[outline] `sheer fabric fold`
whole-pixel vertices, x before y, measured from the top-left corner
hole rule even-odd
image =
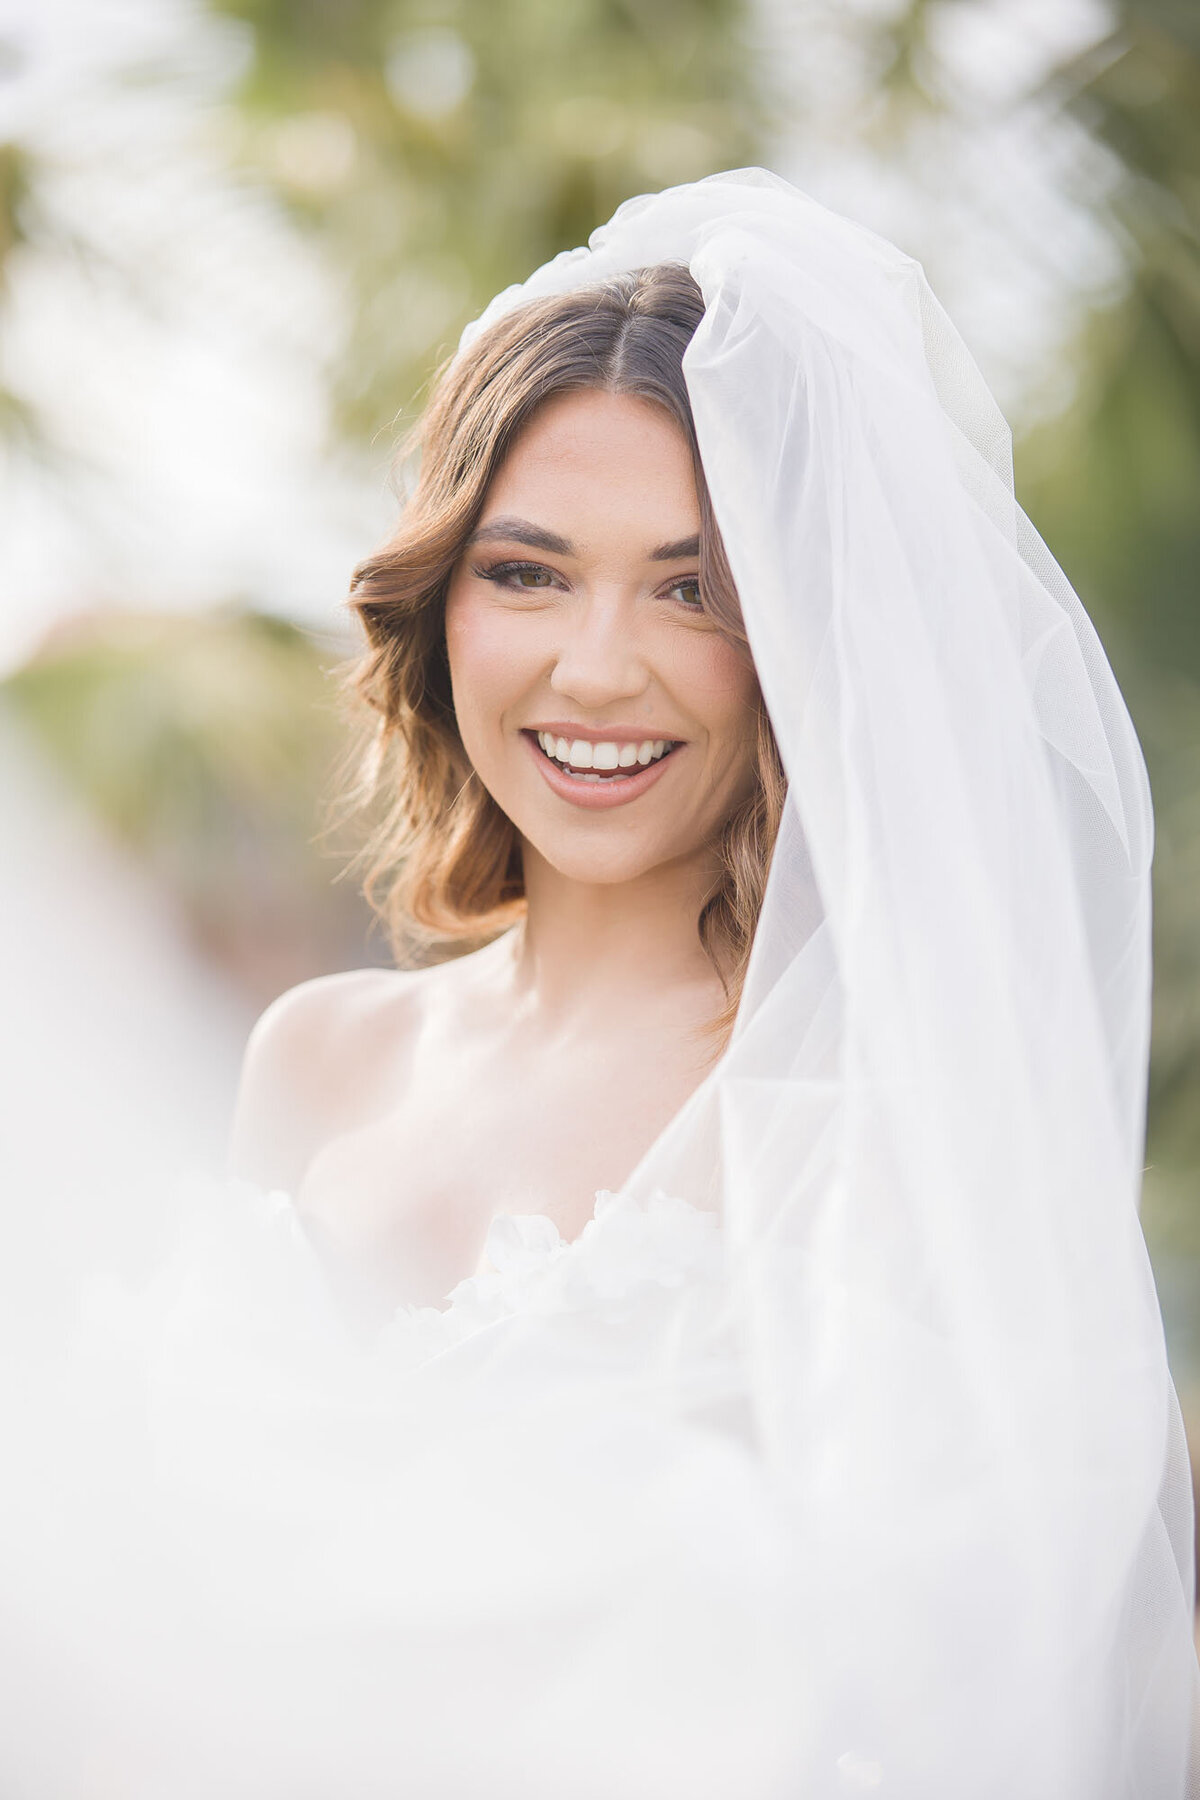
[[[627,203],[590,242],[494,300],[481,325],[520,301],[661,261],[687,263],[707,304],[684,364],[704,468],[789,781],[789,803],[732,1046],[709,1082],[646,1159],[631,1187],[701,1196],[714,1151],[730,1261],[725,1317],[745,1347],[757,1444],[786,1498],[809,1566],[824,1652],[800,1704],[813,1724],[812,1792],[836,1761],[848,1719],[887,1793],[1111,1797],[1196,1792],[1188,1752],[1196,1695],[1190,1486],[1156,1298],[1138,1220],[1148,1045],[1152,811],[1142,754],[1117,685],[1083,606],[1014,500],[1008,428],[915,261],[762,171],[745,170]]]

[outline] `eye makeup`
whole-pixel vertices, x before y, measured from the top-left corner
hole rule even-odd
[[[512,591],[536,592],[551,587],[562,580],[553,570],[542,564],[528,561],[507,560],[487,565],[475,565],[471,572],[476,577]],[[659,592],[662,597],[669,597],[690,589],[695,598],[682,598],[677,602],[684,611],[695,613],[703,612],[703,603],[700,597],[699,578],[695,576],[685,576]],[[547,577],[543,580],[521,581],[523,575]]]

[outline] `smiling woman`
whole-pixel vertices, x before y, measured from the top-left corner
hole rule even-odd
[[[752,672],[740,608],[708,496],[682,366],[683,353],[704,312],[700,290],[685,268],[667,265],[614,278],[597,290],[535,302],[497,326],[449,367],[419,431],[422,477],[394,542],[358,570],[354,597],[375,652],[360,671],[359,688],[381,715],[381,740],[397,753],[381,779],[399,793],[407,838],[396,841],[393,820],[379,842],[374,889],[401,919],[415,918],[439,938],[479,936],[510,920],[524,882],[516,864],[519,832],[467,754],[454,708],[444,620],[448,592],[455,610],[472,582],[491,581],[495,597],[558,594],[543,625],[543,654],[562,659],[538,704],[566,694],[573,705],[552,704],[544,720],[571,747],[609,724],[665,742],[671,719],[653,717],[656,700],[669,710],[661,669],[635,668],[649,637],[684,680],[724,683],[729,699],[747,709],[740,730],[753,740],[758,779],[744,783],[716,833],[714,881],[700,908],[700,932],[712,955],[728,965],[734,1004],[784,792],[778,751]],[[509,626],[511,643],[530,642],[528,628]],[[609,636],[627,664],[615,672]],[[554,560],[533,563],[531,548]]]
[[[681,361],[704,304],[688,271],[670,264],[618,277],[593,293],[544,301],[492,330],[444,376],[421,430],[422,475],[393,541],[356,571],[353,599],[370,641],[356,684],[380,718],[371,770],[391,799],[370,885],[400,936],[422,926],[435,952],[485,940],[487,947],[413,974],[368,973],[322,980],[283,997],[258,1026],[247,1061],[234,1152],[244,1173],[287,1186],[325,1248],[394,1298],[437,1302],[479,1265],[491,1218],[537,1206],[572,1240],[592,1215],[597,1190],[619,1188],[720,1051],[737,1003],[783,799],[782,770],[703,477]],[[341,1075],[314,1088],[310,1042],[338,1042]],[[463,1132],[458,1081],[472,1070],[471,1125]],[[615,1113],[609,1095],[632,1077],[636,1100]],[[542,1097],[552,1084],[561,1107],[549,1126]],[[410,1068],[404,1080],[377,1080],[382,1066]],[[359,1045],[370,1066],[348,1081]]]
[[[691,447],[661,407],[629,395],[592,390],[565,394],[543,404],[492,481],[481,524],[451,580],[445,616],[455,715],[472,768],[517,831],[528,897],[532,854],[582,881],[612,884],[666,863],[689,864],[696,919],[719,871],[714,846],[726,821],[753,791],[757,688],[747,654],[717,631],[699,596],[697,508]],[[592,814],[631,802],[657,785],[656,805],[632,813],[619,837],[592,822]],[[522,515],[572,521],[573,537],[522,522]],[[520,561],[517,547],[539,539],[547,562]],[[498,561],[469,555],[480,543],[497,547]],[[672,543],[660,541],[664,520],[679,526]],[[585,815],[547,803],[544,788]],[[543,782],[530,790],[531,765]]]

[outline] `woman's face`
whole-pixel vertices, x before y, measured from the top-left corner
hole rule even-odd
[[[666,411],[641,398],[588,390],[553,397],[522,431],[492,482],[477,526],[453,572],[446,600],[446,632],[455,709],[463,744],[480,779],[526,842],[565,877],[584,882],[624,882],[672,861],[699,856],[755,781],[755,677],[749,662],[716,630],[698,604],[699,513],[689,445]]]

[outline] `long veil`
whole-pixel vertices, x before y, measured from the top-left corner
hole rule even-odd
[[[1140,747],[1107,661],[1078,599],[1014,501],[1007,427],[914,261],[763,171],[746,169],[629,202],[590,241],[496,298],[466,338],[523,301],[664,261],[690,267],[706,305],[684,363],[705,473],[788,778],[788,799],[730,1047],[626,1183],[570,1247],[541,1218],[496,1221],[493,1278],[463,1282],[446,1307],[399,1314],[375,1340],[345,1330],[285,1197],[205,1194],[183,1249],[143,1292],[92,1291],[79,1351],[47,1367],[0,1358],[6,1474],[0,1493],[0,1783],[31,1800],[330,1800],[800,1800],[1179,1800],[1195,1795],[1192,1498],[1182,1427],[1138,1215],[1148,1051],[1151,803]]]
[[[700,1195],[715,1186],[730,1251],[725,1316],[749,1368],[748,1428],[785,1497],[821,1642],[798,1705],[812,1724],[808,1793],[849,1753],[892,1794],[1104,1797],[1197,1792],[1188,1752],[1196,1706],[1190,1474],[1138,1212],[1148,1046],[1152,808],[1140,746],[1110,668],[1080,601],[1014,499],[1009,432],[973,362],[913,260],[769,174],[752,168],[628,202],[590,241],[496,298],[469,336],[516,303],[659,261],[687,263],[706,305],[684,366],[708,483],[789,781],[789,799],[731,1050],[633,1178],[634,1189]]]

